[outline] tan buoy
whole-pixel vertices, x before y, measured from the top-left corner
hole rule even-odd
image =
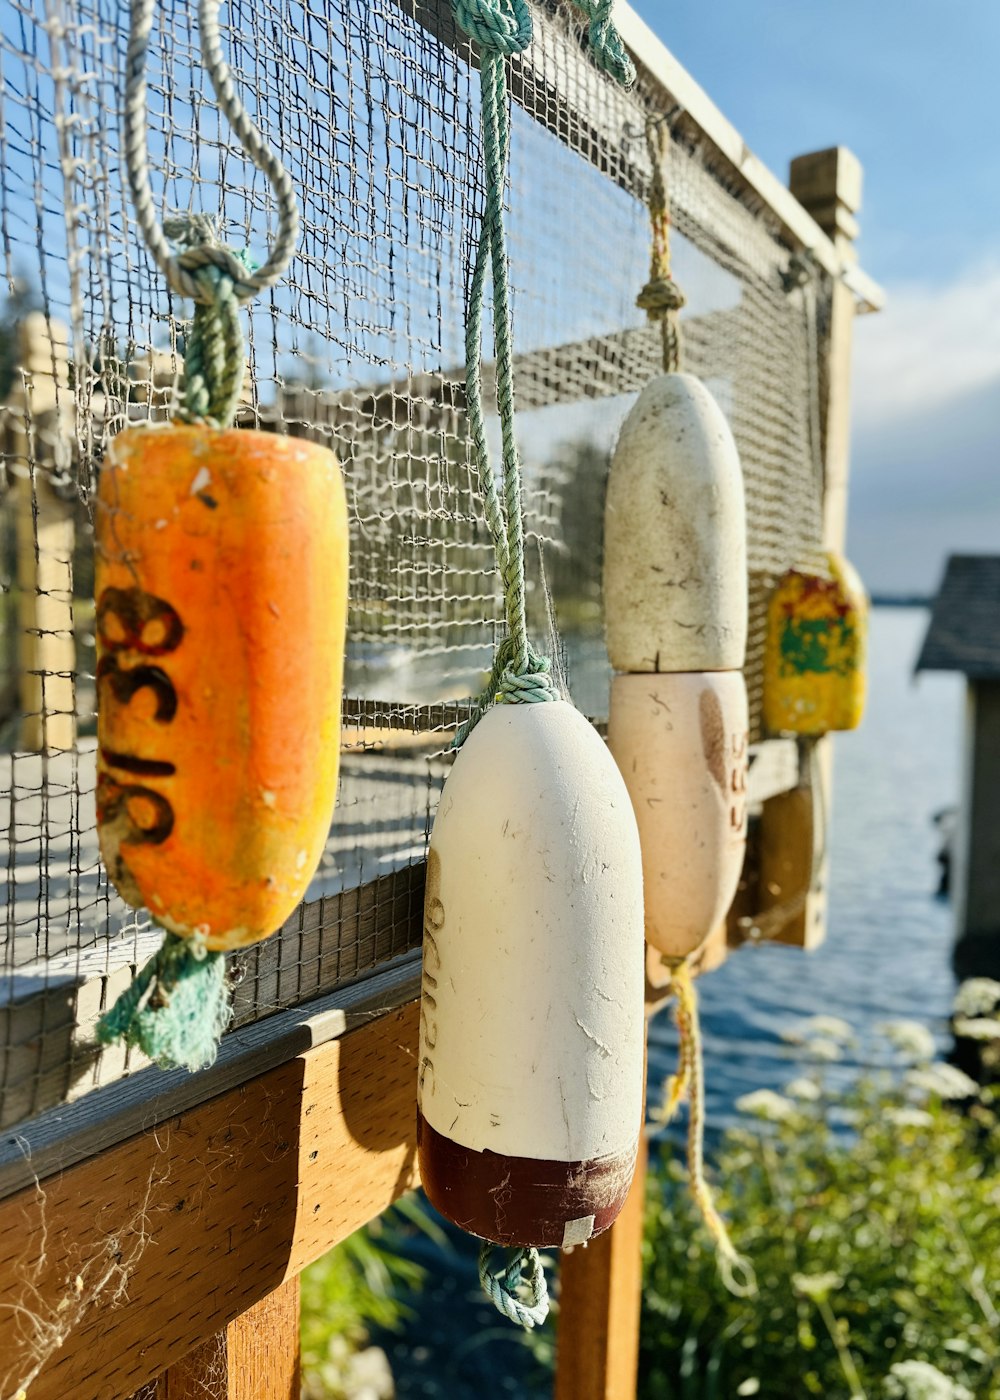
[[[584,1243],[614,1222],[632,1180],[642,1112],[643,1072],[643,921],[639,838],[629,796],[618,770],[596,732],[571,704],[558,700],[537,704],[498,704],[488,711],[461,749],[444,789],[431,836],[426,897],[418,1083],[420,1179],[433,1205],[460,1227],[496,1244],[559,1247]]]
[[[742,475],[733,436],[714,398],[695,376],[671,372],[650,381],[627,417],[612,462],[606,504],[604,589],[608,651],[616,672],[611,691],[608,741],[633,800],[642,845],[646,938],[666,959],[682,959],[696,951],[725,917],[739,882],[746,841],[747,703],[743,675],[747,620],[746,528]]]

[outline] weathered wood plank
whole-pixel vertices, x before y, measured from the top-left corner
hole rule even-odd
[[[35,1400],[64,1400],[67,1396],[114,1400],[131,1395],[180,1357],[204,1343],[415,1184],[415,1122],[417,1007],[415,1002],[297,1058],[78,1165],[37,1189],[31,1186],[0,1205],[0,1395],[14,1394],[23,1385]]]
[[[327,1043],[412,1000],[419,993],[420,957],[417,951],[348,987],[342,987],[303,1008],[293,1008],[224,1037],[215,1065],[193,1076],[185,1070],[164,1071],[151,1066],[95,1091],[75,1103],[51,1109],[0,1139],[0,1200],[34,1181],[41,1181],[107,1149],[137,1133],[183,1113],[316,1047]]]
[[[642,1268],[641,1253],[648,1150],[644,1132],[641,1137],[635,1176],[623,1209],[613,1227],[583,1248],[563,1253],[560,1277],[560,1327],[558,1341],[555,1400],[634,1400],[636,1392]]]

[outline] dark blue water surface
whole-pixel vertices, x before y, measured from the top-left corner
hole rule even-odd
[[[850,1022],[858,1034],[838,1072],[845,1073],[880,1054],[876,1028],[884,1020],[904,1018],[922,1021],[944,1042],[946,1019],[955,985],[950,968],[950,910],[933,896],[937,884],[935,812],[955,802],[959,778],[962,683],[952,676],[911,676],[928,615],[921,609],[879,609],[872,618],[869,704],[860,730],[836,738],[828,936],[823,946],[810,953],[779,946],[747,946],[700,983],[710,1135],[735,1117],[734,1102],[742,1094],[763,1086],[780,1090],[798,1071],[797,1050],[782,1036],[815,1014],[833,1015]],[[481,1298],[474,1272],[475,1244],[450,1231],[456,1247],[445,1254],[425,1240],[413,1240],[412,1251],[429,1269],[429,1280],[412,1322],[401,1335],[377,1338],[390,1355],[400,1397],[447,1396],[451,1400],[478,1400],[487,1385],[491,1392],[526,1397],[551,1393],[516,1331],[500,1319]],[[650,1028],[650,1103],[659,1102],[662,1081],[674,1068],[675,1035],[669,1015],[661,1013]],[[586,709],[586,679],[573,679],[577,702]]]

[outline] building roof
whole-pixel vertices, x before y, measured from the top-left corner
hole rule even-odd
[[[957,671],[978,679],[1000,679],[1000,555],[951,555],[948,561],[944,578],[933,604],[930,622],[915,670]]]

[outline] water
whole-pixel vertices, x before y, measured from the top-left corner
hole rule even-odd
[[[716,1131],[734,1116],[734,1099],[757,1087],[781,1088],[796,1074],[796,1051],[781,1034],[818,1012],[842,1017],[854,1026],[859,1036],[840,1072],[847,1073],[878,1052],[874,1031],[882,1020],[905,1018],[926,1023],[945,1044],[945,1023],[955,985],[950,966],[950,910],[933,896],[937,884],[935,812],[957,801],[963,683],[955,677],[927,675],[913,685],[912,669],[928,618],[923,609],[881,609],[872,618],[869,705],[860,730],[837,737],[828,936],[823,946],[811,953],[779,946],[746,947],[699,983],[704,1031],[709,1126]],[[550,1394],[516,1330],[501,1321],[479,1295],[474,1273],[475,1247],[454,1232],[455,1252],[446,1254],[418,1239],[411,1250],[428,1268],[432,1279],[403,1335],[377,1338],[390,1355],[401,1400],[422,1396],[477,1400],[483,1389],[524,1397]],[[674,1067],[675,1034],[668,1015],[662,1013],[650,1026],[650,1102],[658,1102],[663,1079]],[[586,702],[573,678],[578,704]]]
[[[708,1118],[717,1127],[729,1119],[735,1097],[757,1087],[781,1088],[794,1073],[794,1051],[780,1036],[797,1021],[822,1012],[841,1017],[856,1027],[860,1038],[852,1057],[878,1057],[873,1032],[881,1021],[908,1017],[926,1023],[945,1044],[945,1023],[955,985],[950,966],[951,932],[949,905],[936,899],[938,836],[933,824],[934,813],[957,802],[963,683],[957,676],[926,674],[915,685],[911,674],[928,619],[924,609],[875,609],[871,628],[870,693],[865,720],[858,731],[836,736],[828,930],[824,945],[810,953],[778,945],[747,946],[699,984],[705,1040]],[[660,1016],[650,1027],[650,1094],[673,1066],[674,1038],[668,1016]]]

